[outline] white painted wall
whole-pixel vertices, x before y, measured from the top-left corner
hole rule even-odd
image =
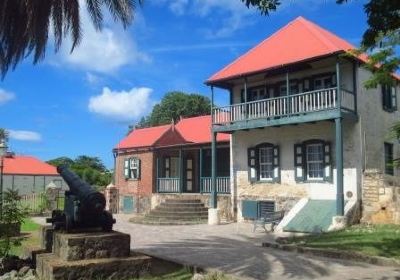
[[[57,186],[64,189],[67,189],[67,186],[61,176],[54,176],[34,175],[36,176],[30,175],[3,175],[3,183],[4,189],[13,189],[18,191],[20,195],[25,195],[35,193],[40,193],[44,192],[46,187],[52,182]]]

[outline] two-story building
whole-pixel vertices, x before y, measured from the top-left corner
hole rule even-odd
[[[212,108],[212,126],[213,140],[220,133],[231,133],[231,184],[232,198],[235,202],[234,213],[239,221],[248,218],[256,218],[265,209],[286,210],[286,215],[280,226],[286,230],[301,231],[311,231],[328,230],[334,217],[350,216],[356,213],[362,197],[364,173],[369,170],[377,170],[390,175],[399,175],[399,171],[390,164],[394,156],[399,156],[400,149],[397,140],[387,138],[388,130],[400,117],[397,107],[398,86],[367,89],[362,85],[372,76],[363,66],[367,59],[365,55],[357,56],[345,55],[355,46],[300,16],[210,77],[206,82],[212,89],[216,87],[228,90],[230,106]],[[212,153],[214,170],[217,155]],[[212,205],[216,209],[218,204],[215,198]],[[216,180],[214,172],[212,178]]]

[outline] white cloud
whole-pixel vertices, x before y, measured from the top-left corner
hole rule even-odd
[[[62,62],[74,67],[89,71],[93,71],[103,73],[112,73],[124,66],[141,62],[147,62],[151,61],[150,57],[146,54],[138,49],[137,45],[128,29],[123,31],[119,23],[113,23],[109,18],[105,22],[105,27],[100,31],[95,30],[86,9],[82,9],[81,26],[83,27],[82,40],[71,54],[70,51],[71,42],[69,38],[62,46],[60,51]]]
[[[14,99],[15,98],[15,94],[13,93],[0,88],[0,105],[2,105]]]
[[[38,133],[33,131],[21,130],[15,130],[7,129],[7,130],[9,133],[9,137],[12,139],[22,141],[28,141],[37,142],[42,140],[42,138],[41,134]]]
[[[100,78],[96,75],[89,72],[87,72],[86,75],[85,79],[88,83],[94,85],[92,84],[97,84],[99,82]]]
[[[145,87],[133,88],[128,91],[114,91],[106,87],[104,87],[101,94],[90,98],[88,106],[89,111],[109,118],[121,121],[132,121],[146,114],[151,108],[154,102],[151,100],[150,95],[153,90]]]
[[[183,15],[187,6],[188,2],[188,0],[174,0],[176,1],[171,1],[169,5],[170,10],[174,13],[178,15]]]

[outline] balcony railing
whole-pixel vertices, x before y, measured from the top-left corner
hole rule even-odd
[[[180,191],[180,179],[178,178],[158,178],[157,181],[157,191],[160,193],[179,193]]]
[[[216,179],[216,183],[217,193],[226,193],[226,194],[230,193],[230,178],[228,177],[217,177]],[[204,193],[210,193],[212,190],[212,178],[210,177],[201,177],[200,182],[201,192]]]
[[[213,108],[213,124],[226,124],[241,121],[264,118],[268,118],[283,117],[308,113],[338,108],[343,108],[350,111],[355,111],[355,98],[353,93],[345,89],[341,89],[341,104],[338,104],[338,100],[337,87],[306,92],[298,94],[273,98],[266,99],[244,103],[235,104],[217,108]]]

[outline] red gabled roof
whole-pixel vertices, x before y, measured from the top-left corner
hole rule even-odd
[[[298,17],[240,57],[209,78],[206,82],[211,83],[231,78],[239,77],[243,75],[251,74],[297,62],[340,52],[348,51],[355,48],[354,46],[334,34],[307,20],[302,17]],[[362,55],[359,59],[365,61],[366,56]]]
[[[185,139],[189,142],[198,144],[205,143],[211,143],[212,139],[211,138],[211,124],[212,124],[210,114],[205,116],[194,117],[188,118],[183,118],[176,124],[176,128]],[[229,141],[231,137],[227,134],[219,133],[217,135],[217,142]]]
[[[153,146],[156,142],[171,126],[170,124],[166,125],[158,126],[147,128],[135,129],[127,136],[119,142],[115,148],[117,149],[136,148],[140,148],[149,147]]]
[[[4,157],[4,165],[3,170],[4,174],[12,174],[19,175],[17,174],[23,175],[21,174],[28,175],[55,175],[55,176],[59,175],[55,167],[40,160],[34,157],[30,156],[26,156],[14,155],[16,156]]]
[[[203,116],[181,119],[173,128],[173,124],[140,129],[136,129],[133,131],[118,144],[115,148],[118,149],[130,149],[152,147],[158,146],[158,147],[174,145],[195,144],[211,143],[211,115]],[[230,140],[229,134],[218,133],[217,142],[226,142]],[[166,135],[169,133],[176,133],[176,138],[171,135]],[[167,138],[162,141],[164,135]]]

